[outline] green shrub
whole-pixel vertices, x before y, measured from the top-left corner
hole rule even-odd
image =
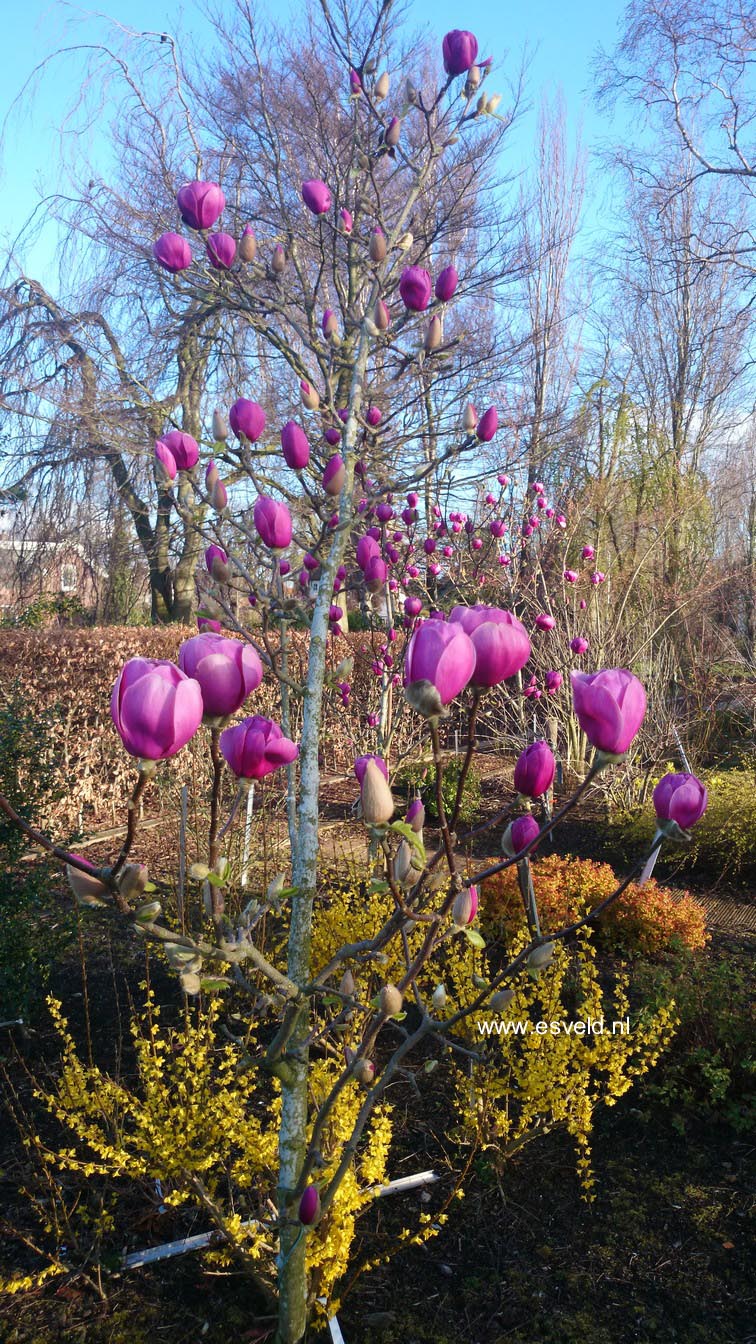
[[[48,868],[41,863],[20,864],[19,860],[29,845],[28,839],[0,811],[0,866],[7,874],[0,886],[0,1016],[3,1020],[28,1017],[41,998],[53,963],[72,929],[72,921],[56,919],[55,926],[46,925],[43,913],[50,876]],[[30,712],[18,687],[14,685],[0,701],[0,791],[23,818],[34,824],[42,803],[51,799],[51,735],[55,717],[54,712]]]
[[[396,792],[405,794],[408,799],[418,794],[422,797],[429,821],[438,821],[435,783],[436,773],[434,764],[420,762],[403,765],[392,779],[392,785]],[[478,819],[481,800],[481,777],[475,766],[471,765],[466,777],[459,815],[459,820],[467,826]],[[455,757],[444,766],[442,781],[442,796],[446,815],[450,816],[453,811],[463,760]]]
[[[53,621],[65,624],[80,624],[84,619],[84,610],[78,597],[71,597],[61,593],[57,596],[40,597],[19,612],[4,616],[0,622],[0,628],[13,628],[36,629],[44,626]]]
[[[637,963],[633,987],[645,1004],[664,1004],[672,994],[679,1023],[676,1036],[662,1068],[644,1085],[647,1095],[671,1111],[674,1127],[683,1132],[689,1119],[724,1119],[740,1132],[750,1131],[756,1121],[756,1062],[753,1049],[753,997],[750,979],[750,956],[712,949],[705,955],[683,955],[665,966]]]
[[[739,878],[756,876],[756,776],[749,770],[727,770],[705,775],[704,780],[710,793],[706,814],[695,827],[689,844],[665,842],[658,866],[674,871],[698,869]],[[612,852],[624,864],[636,860],[647,847],[654,832],[655,820],[650,800],[643,808],[627,812],[616,812],[607,824],[606,841]]]

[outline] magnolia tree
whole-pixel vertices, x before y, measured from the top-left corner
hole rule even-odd
[[[457,298],[473,280],[458,272],[444,235],[415,239],[409,227],[430,182],[443,174],[443,157],[497,112],[498,96],[488,91],[491,66],[470,32],[454,30],[443,39],[441,85],[404,86],[391,113],[392,76],[379,68],[379,23],[359,62],[335,41],[344,61],[343,132],[351,147],[338,181],[303,174],[301,208],[333,268],[332,305],[317,313],[322,272],[276,239],[258,238],[216,181],[191,181],[178,190],[176,225],[154,243],[155,257],[170,275],[196,271],[235,312],[241,284],[268,301],[266,338],[300,373],[301,415],[266,432],[265,410],[247,394],[214,416],[211,443],[174,429],[157,441],[155,457],[180,510],[185,481],[204,500],[210,519],[197,634],[182,646],[178,664],[135,657],[121,669],[112,693],[112,720],[137,770],[125,840],[114,862],[97,867],[51,843],[1,799],[2,810],[63,862],[80,903],[106,908],[163,949],[187,996],[232,990],[245,996],[253,1065],[271,1080],[270,1124],[277,1127],[278,1168],[258,1200],[256,1271],[269,1293],[276,1263],[278,1340],[293,1344],[304,1336],[310,1303],[308,1245],[333,1211],[388,1089],[418,1052],[461,1050],[466,1022],[508,1009],[519,973],[544,974],[565,941],[599,916],[651,862],[664,838],[681,839],[706,809],[706,789],[690,774],[668,775],[654,793],[659,828],[637,866],[595,910],[564,927],[543,933],[530,858],[601,771],[625,758],[647,711],[644,685],[625,667],[572,671],[573,714],[595,754],[580,788],[554,813],[548,804],[556,763],[546,741],[532,741],[517,759],[514,798],[463,833],[457,829],[480,707],[496,688],[532,687],[531,696],[566,694],[565,666],[547,668],[537,685],[528,680],[533,641],[555,626],[544,587],[540,610],[523,606],[513,579],[506,605],[455,599],[499,593],[515,549],[522,576],[566,526],[566,515],[537,482],[521,499],[503,467],[482,493],[455,486],[450,469],[496,451],[497,408],[478,412],[461,394],[453,429],[419,445],[414,468],[406,448],[392,467],[391,428],[375,453],[383,416],[371,390],[392,360],[409,381],[448,375],[444,333]],[[366,837],[365,900],[376,912],[372,929],[349,935],[323,959],[313,952],[313,922],[324,893],[319,836],[319,746],[325,697],[335,692],[372,747],[353,761]],[[147,874],[138,852],[139,805],[158,769],[199,733],[207,736],[211,774],[206,851],[190,870],[204,893],[203,927],[183,928],[170,915],[171,872]],[[289,869],[242,909],[238,875],[225,856],[252,783],[285,770]],[[435,764],[437,834],[426,849],[421,798],[398,820],[390,782],[394,725],[399,715],[415,715]],[[481,881],[516,866],[527,930],[514,950],[484,939],[476,926]],[[349,663],[338,654],[346,614],[362,604],[382,627],[375,654],[376,708],[352,707]],[[443,794],[443,726],[452,709],[466,717],[466,749],[451,807]],[[469,992],[454,998],[443,985],[444,959],[456,939],[481,953]],[[467,840],[489,833],[502,856],[477,869],[462,858]],[[247,711],[265,677],[281,690],[278,721]],[[293,627],[306,624],[309,636],[304,679],[292,673]],[[389,178],[391,208],[375,218],[373,186]],[[282,301],[289,286],[299,293],[304,318],[296,327]],[[262,950],[266,915],[283,930],[277,951]],[[388,963],[399,968],[371,997],[363,989]],[[346,1128],[332,1124],[346,1095],[358,1097]],[[589,665],[587,641],[575,623],[571,651]],[[550,570],[560,586],[578,581],[561,558]],[[599,587],[605,576],[595,567],[585,582]],[[234,485],[222,480],[225,462],[233,463]],[[580,562],[590,567],[594,553],[585,545]],[[274,486],[258,494],[259,472]]]

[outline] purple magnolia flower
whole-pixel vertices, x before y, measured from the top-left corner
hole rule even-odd
[[[350,211],[346,208],[342,208],[339,213],[343,231],[347,234],[351,234],[353,229],[353,217]]]
[[[155,444],[155,457],[169,480],[173,481],[177,473],[177,466],[175,458],[163,440],[157,440]]]
[[[563,676],[559,671],[553,670],[548,670],[545,675],[545,682],[547,693],[553,695],[559,690],[563,683]]]
[[[158,761],[175,755],[192,737],[201,723],[203,712],[202,692],[198,682],[188,677],[173,663],[163,660],[135,658],[126,662],[116,680],[111,697],[111,716],[127,751],[132,756],[149,761]]]
[[[468,684],[475,670],[476,652],[472,641],[460,624],[431,619],[420,623],[410,641],[405,660],[405,685],[408,690],[420,683],[425,683],[430,689],[428,700],[432,715],[439,714]],[[416,693],[409,703],[423,712]]]
[[[319,1191],[316,1185],[312,1184],[305,1189],[302,1195],[299,1206],[299,1219],[303,1226],[311,1226],[316,1223],[320,1215],[321,1203]]]
[[[422,600],[416,596],[407,596],[404,601],[404,609],[407,615],[413,618],[420,614],[422,610]]]
[[[591,674],[571,672],[574,710],[580,726],[593,746],[606,755],[623,756],[639,730],[646,711],[646,695],[642,683],[628,669],[608,669]]]
[[[232,406],[229,413],[229,418],[232,430],[238,439],[252,443],[257,441],[263,433],[266,421],[264,411],[258,404],[240,397]]]
[[[205,561],[208,572],[212,577],[225,579],[227,576],[228,557],[225,551],[218,545],[212,544],[205,550]]]
[[[321,180],[309,180],[302,183],[301,192],[304,203],[313,214],[320,215],[327,213],[330,209],[332,204],[332,197],[328,186]]]
[[[367,411],[365,419],[367,423],[371,428],[375,428],[381,423],[382,417],[382,411],[376,406],[370,406]]]
[[[514,787],[520,794],[536,799],[549,791],[554,781],[556,766],[554,755],[545,741],[536,741],[528,746],[519,756],[514,770]]]
[[[339,495],[343,487],[345,476],[345,464],[340,454],[334,454],[327,463],[323,473],[322,483],[325,491],[329,496],[335,497]]]
[[[520,854],[532,844],[540,833],[540,828],[536,819],[529,813],[516,818],[507,828],[502,839],[502,850],[509,857],[515,857]]]
[[[236,712],[248,697],[260,684],[263,678],[263,669],[259,656],[251,644],[233,639],[222,638],[206,632],[184,642],[179,649],[179,667],[200,684],[205,716],[209,718],[223,718]]]
[[[402,273],[399,284],[400,295],[407,309],[418,312],[426,310],[430,303],[432,291],[432,284],[430,275],[427,270],[416,266],[406,267]]]
[[[174,430],[162,436],[161,441],[172,457],[178,470],[190,470],[197,464],[199,457],[199,448],[197,442],[191,435],[179,430]]]
[[[369,561],[373,558],[380,555],[380,548],[378,543],[373,537],[368,534],[360,538],[357,544],[356,553],[356,558],[358,566],[364,571]]]
[[[587,640],[579,636],[575,636],[570,642],[570,648],[575,654],[580,655],[586,652],[589,646]]]
[[[231,268],[236,255],[236,242],[232,236],[224,232],[217,232],[209,235],[206,242],[206,252],[211,265],[217,270],[227,270]]]
[[[425,822],[425,810],[423,802],[420,798],[416,798],[410,803],[405,816],[405,820],[412,828],[417,833],[421,833]]]
[[[480,418],[477,424],[476,433],[478,440],[482,442],[490,442],[494,437],[498,428],[498,414],[495,406],[490,406]]]
[[[362,785],[368,766],[371,762],[375,764],[383,775],[384,779],[388,780],[388,770],[384,759],[380,756],[373,754],[366,754],[356,758],[354,762],[354,772],[359,784]]]
[[[478,44],[474,35],[466,30],[453,30],[445,35],[442,44],[442,51],[444,67],[448,75],[455,76],[466,73],[475,62],[478,54]]]
[[[582,560],[588,560],[593,558],[595,553],[594,547],[587,544],[582,548],[581,555]]]
[[[184,223],[196,230],[210,229],[217,222],[225,207],[225,196],[218,184],[213,182],[196,181],[182,186],[177,195],[177,204]]]
[[[498,608],[480,605],[469,607],[455,606],[450,613],[449,622],[461,625],[471,639],[476,655],[475,668],[471,679],[473,686],[490,687],[498,684],[512,676],[522,668],[530,656],[531,644],[524,626],[512,613]]]
[[[448,266],[441,271],[438,276],[435,285],[435,296],[441,302],[446,302],[450,301],[454,294],[458,285],[459,279],[457,269],[453,266]]]
[[[189,243],[180,235],[173,232],[166,232],[153,244],[153,255],[161,267],[174,274],[186,269],[191,265],[192,255]]]
[[[271,550],[283,550],[290,544],[292,536],[292,522],[289,510],[285,504],[265,496],[260,496],[256,501],[253,512],[254,524],[263,544]]]
[[[580,576],[578,572],[570,569],[564,569],[563,576],[566,582],[571,583],[577,582]]]
[[[695,775],[681,772],[665,774],[653,790],[653,803],[658,821],[673,821],[684,831],[689,831],[702,817],[707,807],[708,795],[706,787]]]
[[[556,622],[555,618],[551,615],[547,613],[539,613],[535,619],[535,624],[538,629],[546,631],[555,628]]]
[[[372,592],[377,592],[385,585],[388,574],[388,569],[386,563],[378,553],[369,557],[363,568],[364,577],[367,589]]]
[[[281,441],[284,458],[288,466],[294,470],[302,470],[308,465],[310,458],[310,444],[304,431],[295,421],[289,420],[281,430]]]
[[[255,715],[244,719],[241,723],[225,730],[220,737],[221,752],[233,773],[240,779],[259,779],[295,760],[299,753],[299,747],[284,735],[280,727],[272,721],[259,715]]]

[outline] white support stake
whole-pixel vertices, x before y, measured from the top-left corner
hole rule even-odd
[[[346,1344],[336,1315],[335,1317],[330,1318],[328,1323],[331,1336],[332,1344]]]
[[[247,797],[246,806],[242,864],[242,869],[240,879],[240,885],[242,889],[246,888],[248,875],[248,868],[251,834],[254,794],[254,784],[251,782]]]
[[[222,1244],[224,1240],[223,1234],[216,1229],[128,1254],[123,1257],[121,1263],[123,1269],[134,1269],[193,1251],[200,1250],[212,1244]],[[373,1193],[375,1198],[408,1190],[437,1181],[441,1178],[432,1169],[417,1174],[396,1179],[383,1186],[376,1187]],[[336,1316],[329,1322],[333,1341],[344,1342]],[[253,1220],[242,1224],[242,1228],[262,1226],[259,1222]],[[158,1195],[162,1198],[162,1190],[158,1188]]]
[[[393,1193],[409,1190],[424,1185],[434,1183],[440,1179],[439,1175],[432,1170],[428,1170],[417,1174],[396,1179],[383,1186],[375,1188],[374,1197],[378,1198]]]

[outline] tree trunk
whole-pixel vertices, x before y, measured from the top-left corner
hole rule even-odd
[[[343,557],[351,525],[357,421],[368,354],[368,334],[363,327],[352,380],[344,450],[346,475],[340,501],[339,522],[321,578],[311,628],[300,754],[300,789],[297,838],[292,867],[292,883],[297,893],[292,897],[287,974],[299,987],[307,986],[310,976],[312,913],[317,886],[319,781],[320,775],[318,756],[328,636],[328,614],[336,571]],[[286,1068],[281,1071],[282,1109],[279,1139],[278,1208],[281,1227],[278,1267],[279,1314],[276,1344],[297,1344],[303,1338],[307,1323],[306,1235],[296,1221],[290,1199],[299,1179],[305,1154],[308,1111],[308,1055],[306,1044],[310,1021],[309,1004],[305,1004],[298,1012],[286,1050]]]

